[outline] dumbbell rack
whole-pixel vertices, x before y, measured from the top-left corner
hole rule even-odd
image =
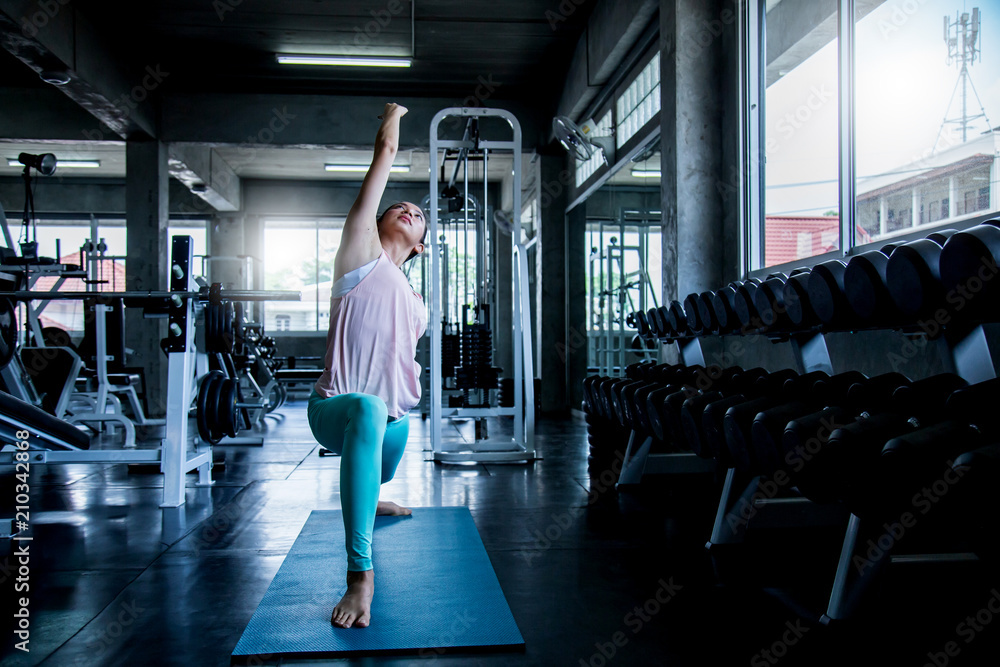
[[[755,497],[761,476],[737,478],[736,468],[728,468],[708,549],[741,542],[747,521],[737,518],[736,509],[753,505],[755,526],[760,519],[759,511],[771,507],[779,509],[772,525],[788,527],[792,508],[801,519],[802,510],[808,511],[809,525],[846,525],[845,536],[826,611],[821,619],[825,624],[851,617],[861,595],[882,567],[893,562],[921,563],[970,562],[978,560],[977,554],[961,551],[934,553],[885,554],[876,565],[861,573],[854,565],[856,557],[862,557],[869,539],[877,541],[883,537],[883,529],[844,510],[829,512],[830,505],[820,505],[803,496],[767,498]],[[821,325],[769,335],[773,342],[789,342],[800,374],[820,369],[832,375],[832,365],[824,336],[827,332],[896,329],[908,337],[936,347],[945,369],[972,385],[998,377],[996,362],[1000,357],[995,351],[1000,342],[1000,324],[990,320],[996,317],[980,304],[979,315],[958,317],[936,308],[935,303],[942,303],[947,285],[960,285],[955,279],[962,275],[958,269],[952,269],[951,280],[939,282],[938,302],[929,297],[919,312],[933,316],[938,322],[919,318],[907,325],[859,326],[857,321],[838,324],[825,319]],[[651,472],[684,472],[681,467],[668,465],[671,461],[662,455],[641,455],[641,450],[621,476],[620,483],[635,482]],[[705,365],[699,337],[694,335],[657,335],[661,343],[677,343],[682,363]],[[653,333],[646,319],[634,312],[632,322],[645,337]],[[938,256],[936,249],[923,242],[924,248],[930,247],[936,251],[919,258],[933,261],[931,276],[936,279]],[[997,246],[992,229],[985,229],[978,238]],[[939,232],[938,248],[945,249],[945,242],[954,232]],[[964,269],[970,266],[950,258],[954,265]],[[635,439],[634,431],[628,445],[631,453]],[[999,221],[989,221],[987,225],[1000,226]],[[972,255],[980,258],[981,247]],[[675,301],[670,307],[681,307]]]

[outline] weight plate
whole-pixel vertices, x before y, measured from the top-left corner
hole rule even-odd
[[[218,379],[212,382],[209,388],[206,400],[207,414],[207,421],[210,431],[212,444],[217,444],[225,435],[221,421],[222,417],[219,413],[219,404],[221,392],[225,379],[222,373],[218,371]]]
[[[217,414],[219,415],[219,425],[222,432],[230,437],[236,437],[238,430],[238,420],[236,403],[238,398],[238,381],[233,379],[224,379],[221,383]]]
[[[12,303],[7,298],[0,298],[0,369],[6,368],[14,356],[16,346],[17,328],[16,315]]]
[[[234,348],[234,324],[235,316],[234,307],[232,302],[226,302],[224,309],[224,324],[225,322],[224,338],[225,352],[232,353]]]
[[[222,377],[221,373],[217,371],[212,371],[203,377],[199,390],[196,409],[196,417],[199,434],[202,440],[213,444],[217,444],[218,440],[213,440],[209,423],[208,395],[212,384]]]

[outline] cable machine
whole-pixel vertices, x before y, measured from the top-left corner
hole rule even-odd
[[[446,108],[435,114],[430,127],[431,180],[430,197],[439,199],[424,209],[430,213],[429,245],[430,359],[430,392],[431,440],[436,462],[493,462],[534,460],[534,375],[532,359],[527,250],[521,239],[521,128],[516,118],[506,110],[478,108]],[[492,249],[488,184],[490,156],[496,153],[513,155],[512,273],[513,277],[513,382],[505,381],[502,396],[499,390],[501,369],[493,366],[493,332],[496,327],[497,287],[488,267]],[[442,419],[475,419],[475,441],[446,449],[442,437]],[[491,117],[505,120],[513,130],[512,140],[484,139],[480,134],[480,119]],[[486,418],[512,416],[514,420],[513,436],[489,437]],[[460,140],[439,138],[439,127],[446,117],[465,122],[464,134]],[[451,158],[456,163],[444,189],[445,166]],[[481,199],[474,192],[473,176],[482,180]],[[435,167],[440,161],[441,175]],[[469,255],[471,241],[474,258]],[[504,219],[498,210],[496,218]]]
[[[591,337],[596,338],[592,354],[595,370],[600,375],[617,375],[628,363],[627,353],[638,355],[639,360],[656,359],[657,350],[646,346],[639,336],[633,337],[633,346],[626,345],[626,315],[631,312],[659,307],[656,296],[657,287],[652,284],[646,269],[649,253],[649,234],[652,226],[660,223],[659,212],[640,211],[621,209],[617,220],[602,218],[588,218],[588,225],[597,224],[596,241],[592,246],[588,261],[590,294],[591,326]],[[637,230],[637,245],[625,245],[626,231]],[[637,270],[626,270],[626,256],[633,252],[637,262]],[[617,233],[608,239],[606,245],[604,240],[607,233]]]

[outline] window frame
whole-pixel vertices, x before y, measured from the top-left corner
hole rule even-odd
[[[765,183],[764,164],[765,129],[763,123],[766,94],[765,66],[766,62],[766,0],[744,0],[740,5],[738,40],[739,73],[736,91],[740,100],[739,141],[741,156],[739,183],[739,270],[741,276],[761,278],[772,273],[813,266],[834,259],[847,259],[855,255],[878,249],[890,243],[899,244],[924,238],[933,230],[946,228],[962,231],[997,217],[997,212],[987,207],[942,224],[931,225],[897,234],[888,234],[872,242],[858,243],[855,231],[857,223],[857,203],[855,83],[856,0],[837,0],[838,46],[838,85],[839,245],[836,250],[772,266],[764,266]],[[920,211],[929,217],[931,212],[930,202],[921,202]],[[914,225],[920,212],[911,210]]]

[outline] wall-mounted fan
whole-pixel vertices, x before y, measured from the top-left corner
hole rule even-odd
[[[514,224],[511,213],[498,209],[494,213],[493,219],[498,230],[507,235],[511,234],[514,228]]]
[[[578,125],[566,116],[558,116],[553,119],[553,131],[557,139],[574,158],[580,161],[585,161],[591,157],[595,151],[600,150],[604,161],[607,164],[614,149],[614,143],[612,134],[598,134],[597,126],[591,118]]]

